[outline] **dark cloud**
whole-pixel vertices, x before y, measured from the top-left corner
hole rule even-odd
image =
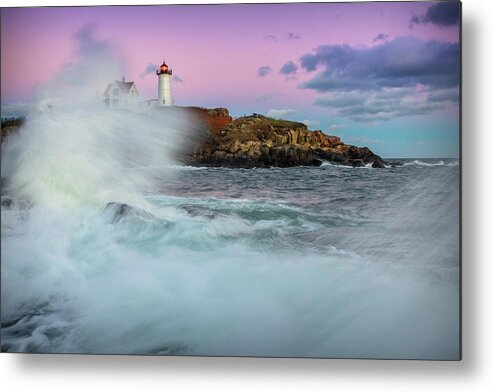
[[[354,57],[358,51],[347,45],[325,45],[317,48],[315,53],[310,53],[303,55],[300,59],[302,69],[303,68],[310,72],[315,70],[320,65],[325,65],[334,68],[344,68],[350,61],[354,61]]]
[[[143,71],[143,72],[140,73],[140,77],[143,78],[147,75],[150,74],[154,74],[157,69],[160,67],[155,64],[151,63],[149,63]]]
[[[373,40],[373,42],[381,41],[385,41],[385,40],[390,37],[388,35],[383,33],[379,33]]]
[[[173,75],[173,79],[174,81],[179,83],[183,83],[185,81],[182,78],[177,75]]]
[[[268,34],[265,38],[266,40],[270,40],[274,42],[278,42],[278,37],[276,35],[272,34]]]
[[[288,32],[284,34],[281,34],[280,36],[273,34],[269,34],[264,37],[266,40],[275,42],[284,41],[298,40],[302,38],[301,37],[300,35],[294,32]]]
[[[287,40],[297,40],[301,38],[301,36],[293,32],[288,32],[287,35]]]
[[[257,72],[257,76],[260,77],[264,77],[269,74],[272,73],[272,68],[269,66],[262,66],[258,68]]]
[[[425,14],[420,16],[414,14],[411,19],[411,26],[418,24],[426,24],[430,23],[438,26],[445,27],[458,25],[460,17],[460,3],[456,1],[448,1],[442,2],[430,6]]]
[[[362,90],[377,90],[382,88],[403,87],[414,87],[418,84],[428,85],[433,88],[445,88],[457,86],[459,81],[459,44],[439,41],[423,41],[413,37],[401,37],[369,48],[354,48],[347,45],[327,45],[317,48],[314,53],[305,54],[300,59],[301,67],[310,72],[319,69],[318,73],[311,79],[300,85],[301,88],[312,89],[320,92]]]
[[[280,70],[279,73],[286,75],[291,75],[295,74],[298,68],[298,67],[293,61],[289,61],[283,65]]]
[[[350,119],[354,121],[372,122],[389,120],[393,118],[406,116],[425,115],[452,105],[457,105],[459,101],[459,43],[432,41],[425,41],[412,37],[400,37],[371,47],[355,48],[345,45],[327,45],[317,48],[314,52],[303,55],[300,60],[301,68],[315,73],[311,79],[299,85],[300,88],[311,89],[323,94],[316,99],[315,104],[327,108],[337,117]]]

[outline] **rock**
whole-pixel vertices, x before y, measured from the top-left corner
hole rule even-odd
[[[3,119],[2,119],[1,123],[0,142],[1,143],[3,143],[9,135],[18,132],[24,121],[24,118],[20,117],[15,118]]]
[[[372,163],[372,168],[385,168],[384,164],[380,161],[377,160]]]
[[[216,218],[219,214],[216,212],[212,210],[205,208],[193,205],[184,205],[180,207],[190,215],[193,216],[198,216],[206,218],[210,220],[212,220]]]
[[[225,151],[223,151],[217,150],[219,151],[215,151],[212,156],[213,156],[213,158],[218,160],[226,158],[227,154]]]
[[[111,223],[118,223],[120,220],[129,215],[133,215],[139,217],[147,219],[157,219],[153,215],[144,210],[129,205],[124,203],[110,202],[105,205],[104,211],[111,211],[113,214]]]
[[[268,146],[264,146],[260,147],[260,154],[263,156],[268,156],[270,152],[270,150]]]
[[[116,223],[129,213],[130,210],[131,212],[131,208],[128,204],[122,203],[109,202],[105,207],[104,211],[108,210],[112,210],[114,214],[113,215],[112,223]]]
[[[1,204],[1,206],[7,208],[7,209],[11,207],[13,203],[12,199],[6,198],[7,199],[2,199]]]
[[[323,160],[355,167],[373,164],[377,167],[384,167],[384,160],[366,147],[362,148],[344,144],[339,137],[327,135],[320,130],[314,131],[308,130],[305,124],[290,121],[273,119],[257,114],[250,116],[241,117],[230,121],[226,119],[224,128],[218,129],[211,125],[215,122],[208,120],[204,120],[206,137],[200,138],[198,143],[187,158],[187,164],[209,166],[242,167],[248,168],[255,167],[286,167],[302,165],[319,166]],[[211,117],[231,119],[226,109],[210,109]]]
[[[351,159],[349,161],[352,167],[361,167],[365,166],[365,162],[361,159]]]

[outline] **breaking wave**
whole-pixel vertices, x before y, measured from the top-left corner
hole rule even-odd
[[[411,165],[429,167],[436,166],[440,166],[455,167],[459,166],[459,161],[454,159],[444,160],[443,160],[430,159],[425,161],[419,160],[414,160],[406,162],[404,162],[404,165],[409,166]]]

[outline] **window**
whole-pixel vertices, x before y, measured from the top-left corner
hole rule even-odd
[[[113,95],[119,95],[119,89],[115,88],[114,90],[113,88]]]
[[[119,104],[119,100],[117,99],[113,99],[112,102],[113,105],[115,106]]]

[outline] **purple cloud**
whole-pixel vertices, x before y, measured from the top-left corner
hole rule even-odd
[[[318,71],[311,79],[299,85],[300,88],[310,89],[322,94],[314,103],[319,106],[330,108],[336,116],[367,122],[389,120],[396,117],[427,114],[444,108],[450,104],[456,105],[459,100],[458,92],[460,67],[459,58],[459,44],[439,41],[425,41],[411,37],[400,37],[372,47],[355,48],[347,45],[325,45],[318,48],[312,53],[305,54],[300,59],[301,67],[309,72]]]
[[[388,37],[389,39],[389,35],[383,33],[379,33],[373,40],[373,42],[381,41],[385,41]]]
[[[369,90],[376,90],[386,87],[414,87],[418,84],[444,88],[458,86],[459,80],[459,44],[455,43],[436,41],[425,41],[412,37],[400,37],[373,47],[357,48],[346,45],[326,45],[318,47],[314,53],[307,53],[300,58],[301,67],[310,72],[320,69],[318,73],[311,79],[304,83],[299,87],[315,90],[319,92],[334,91]]]
[[[288,62],[284,64],[281,68],[279,72],[280,73],[284,75],[291,75],[295,74],[298,68],[298,66],[292,61],[288,61]]]
[[[154,74],[156,69],[160,68],[155,64],[153,63],[149,63],[143,71],[143,72],[140,73],[140,77],[143,78],[147,75],[152,74]]]
[[[287,35],[287,40],[298,40],[302,37],[301,36],[293,32],[288,32]]]
[[[269,66],[262,66],[258,68],[257,72],[257,76],[260,77],[264,77],[269,74],[272,73],[272,68]]]
[[[448,1],[442,2],[430,6],[425,14],[420,16],[414,14],[411,19],[411,26],[418,24],[426,24],[430,23],[442,27],[446,27],[458,25],[460,17],[460,3],[456,1]]]

